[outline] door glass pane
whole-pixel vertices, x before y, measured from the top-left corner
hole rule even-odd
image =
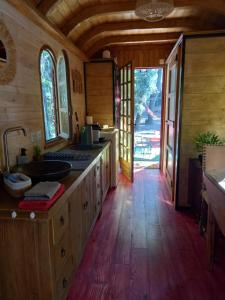
[[[123,115],[123,110],[124,112],[123,107],[123,101],[121,101],[120,106],[120,114]]]
[[[123,86],[120,87],[121,91],[121,100],[123,100]]]
[[[127,115],[127,101],[124,101],[124,115]]]
[[[124,99],[127,99],[127,84],[124,84]]]
[[[125,67],[124,70],[124,82],[127,82],[127,67]]]
[[[121,68],[120,73],[120,81],[122,85],[123,82],[123,70]]]
[[[128,83],[128,93],[127,98],[130,99],[131,99],[131,83]]]
[[[127,113],[129,117],[131,114],[131,102],[129,101],[127,101],[128,110]]]
[[[129,65],[128,68],[128,73],[127,78],[128,76],[127,80],[130,81],[131,81],[131,65]]]

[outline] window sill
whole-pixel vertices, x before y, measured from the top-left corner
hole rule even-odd
[[[63,142],[66,142],[66,140],[60,137],[58,137],[53,140],[47,142],[46,140],[45,143],[44,149],[47,149],[60,144]]]

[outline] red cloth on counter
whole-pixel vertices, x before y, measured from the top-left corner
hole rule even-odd
[[[50,208],[59,197],[63,194],[65,190],[65,186],[63,185],[61,185],[61,186],[59,189],[51,199],[47,200],[23,200],[19,202],[19,209],[28,210],[46,211]]]

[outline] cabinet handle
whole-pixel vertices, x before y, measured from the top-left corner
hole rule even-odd
[[[83,205],[83,209],[86,210],[88,206],[88,201],[86,201]]]
[[[62,258],[66,256],[66,251],[63,247],[61,250],[61,256]]]
[[[60,218],[60,222],[62,226],[65,224],[64,217],[62,215]]]
[[[63,278],[63,287],[64,289],[68,286],[67,285],[68,282],[66,278]]]

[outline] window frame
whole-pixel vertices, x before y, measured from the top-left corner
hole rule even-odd
[[[72,138],[72,113],[71,96],[70,87],[69,66],[69,62],[68,57],[64,49],[60,53],[57,60],[53,50],[48,45],[44,45],[40,50],[39,55],[39,69],[40,85],[42,105],[42,117],[44,133],[45,143],[45,148],[47,148],[54,145],[62,142],[66,140],[71,140]],[[43,51],[47,51],[51,56],[53,63],[54,77],[53,75],[54,95],[55,116],[56,120],[56,137],[52,139],[47,140],[46,135],[45,125],[44,108],[44,101],[42,89],[41,65],[41,56]],[[58,78],[57,69],[59,60],[62,55],[65,61],[66,71],[67,94],[68,108],[69,130],[69,134],[68,138],[63,138],[60,134],[60,123],[59,106],[58,83]]]
[[[72,111],[71,96],[71,91],[70,78],[69,65],[69,61],[68,56],[65,50],[61,50],[60,54],[58,55],[56,68],[57,88],[57,93],[58,97],[57,101],[58,107],[58,117],[59,133],[59,137],[63,138],[61,139],[71,140],[72,138],[72,115],[73,109]],[[60,103],[59,105],[60,100],[59,91],[58,72],[58,65],[62,56],[63,58],[65,63],[66,79],[67,98],[68,110],[68,128],[69,126],[68,136],[67,138],[63,137],[60,126],[61,126],[60,113]]]

